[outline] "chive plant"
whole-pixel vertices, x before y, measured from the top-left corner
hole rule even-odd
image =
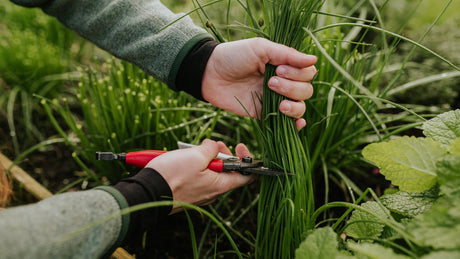
[[[306,151],[299,136],[293,119],[279,112],[279,104],[285,97],[274,92],[268,88],[267,83],[269,79],[276,74],[276,67],[269,64],[266,67],[262,101],[262,117],[259,124],[260,136],[262,142],[264,157],[264,166],[281,169],[295,175],[277,178],[264,176],[262,180],[258,209],[258,227],[256,241],[256,258],[292,258],[295,250],[302,240],[302,235],[310,224],[309,217],[314,209],[313,186]],[[306,33],[303,28],[314,27],[315,19],[315,12],[323,5],[321,0],[302,1],[298,0],[282,0],[276,1],[260,1],[266,25],[266,33],[270,40],[298,49],[302,47],[306,39]]]
[[[110,151],[116,153],[127,152],[144,149],[172,150],[177,148],[177,140],[198,145],[202,138],[213,138],[225,141],[231,139],[246,138],[245,122],[238,118],[231,118],[229,114],[210,105],[196,100],[188,95],[171,91],[159,81],[147,75],[137,67],[126,62],[113,59],[104,63],[98,67],[81,70],[82,76],[77,88],[77,99],[75,103],[68,99],[54,100],[50,102],[44,99],[42,102],[57,130],[83,159],[82,163],[96,169],[97,179],[104,177],[113,183],[125,176],[132,168],[128,168],[117,162],[95,161],[95,151]],[[229,129],[237,127],[230,135]],[[56,119],[56,114],[60,115],[60,120]],[[214,132],[216,127],[222,130]],[[88,171],[88,176],[92,173]]]
[[[184,119],[189,117],[191,111],[186,108],[173,111],[164,111],[164,108],[182,106],[187,108],[189,100],[184,96],[170,96],[159,82],[148,76],[132,65],[125,62],[112,61],[101,65],[101,70],[108,71],[104,74],[97,69],[89,69],[81,70],[82,77],[77,87],[77,97],[82,116],[76,116],[71,103],[66,99],[53,101],[54,109],[61,117],[66,125],[59,125],[56,120],[55,126],[74,148],[78,154],[95,167],[99,178],[106,177],[111,182],[116,182],[129,171],[126,167],[119,163],[113,162],[96,161],[94,157],[95,151],[110,151],[116,153],[127,152],[139,149],[156,149],[171,148],[173,140],[179,140],[177,135],[182,136],[187,135],[186,131],[174,132],[172,125],[185,123]],[[54,115],[48,102],[42,101],[52,120]],[[69,128],[75,140],[69,137],[63,128]]]

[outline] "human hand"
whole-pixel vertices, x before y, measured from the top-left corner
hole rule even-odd
[[[296,126],[298,131],[306,125],[305,120],[301,118],[306,110],[304,101],[312,96],[313,88],[310,82],[316,73],[315,64],[317,60],[315,56],[303,54],[292,48],[261,38],[254,38],[250,39],[219,44],[209,58],[202,80],[202,95],[205,100],[214,105],[225,110],[244,116],[248,115],[243,106],[248,110],[250,117],[260,117],[261,106],[256,96],[262,96],[265,67],[268,63],[277,66],[276,72],[277,76],[272,77],[268,82],[270,89],[291,99],[282,101],[279,107],[280,111],[287,115],[296,119]]]
[[[232,155],[224,143],[210,140],[204,140],[200,146],[168,152],[150,161],[146,166],[154,169],[159,172],[169,185],[172,192],[174,201],[179,201],[201,206],[212,203],[218,196],[235,188],[243,186],[249,183],[253,180],[253,176],[249,176],[243,175],[237,172],[215,172],[207,168],[208,164],[216,157],[219,152]],[[238,144],[235,149],[237,156],[241,158],[245,156],[250,156],[250,152],[244,144]],[[180,206],[173,206],[171,213],[172,214],[182,210]]]

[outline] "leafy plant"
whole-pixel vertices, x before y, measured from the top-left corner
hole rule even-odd
[[[319,259],[325,259],[336,258],[338,253],[336,249],[330,249],[338,247],[338,241],[337,236],[331,228],[321,228],[310,233],[307,237],[302,243],[298,249],[296,249],[295,256],[298,259],[306,259],[310,258]]]
[[[437,177],[436,172],[438,169],[437,161],[447,155],[455,139],[460,137],[460,110],[456,110],[441,115],[425,123],[423,127],[425,135],[429,136],[430,138],[403,137],[394,139],[388,142],[370,144],[362,150],[364,158],[374,162],[380,168],[380,172],[384,175],[403,191],[412,192],[421,192],[434,186],[437,181]],[[454,146],[454,153],[456,147]]]
[[[460,253],[460,238],[457,234],[460,230],[459,201],[460,187],[460,135],[457,131],[460,127],[460,110],[454,110],[440,115],[424,123],[425,134],[429,134],[445,151],[443,155],[434,157],[428,155],[432,146],[424,146],[414,149],[412,145],[400,145],[399,149],[404,152],[395,154],[392,149],[388,149],[388,145],[397,145],[399,139],[405,142],[410,138],[404,137],[397,138],[388,142],[370,144],[363,149],[363,156],[380,167],[381,173],[388,177],[394,175],[389,171],[396,167],[401,179],[407,174],[414,178],[401,181],[398,192],[386,194],[374,201],[364,203],[360,206],[343,203],[334,203],[326,204],[322,209],[333,206],[343,206],[356,209],[342,230],[337,229],[337,233],[342,233],[343,229],[349,238],[342,246],[335,244],[336,257],[344,257],[377,258],[408,258],[412,257],[431,258],[442,256],[449,258],[456,258]],[[333,228],[328,227],[317,229],[303,242],[297,252],[300,259],[310,252],[316,252],[307,240],[320,244],[336,241],[337,235],[330,234]],[[420,182],[425,173],[419,157],[423,158],[427,162],[434,165],[433,173],[435,181],[434,185],[421,184],[415,193],[412,187]],[[425,143],[426,138],[412,138],[411,143]],[[379,150],[380,154],[391,159],[386,160],[376,156],[375,150]],[[400,164],[406,164],[409,168],[401,169]],[[446,130],[446,125],[450,126],[450,130]],[[327,231],[329,235],[323,235]],[[416,172],[412,170],[417,167]]]
[[[411,137],[403,137],[392,140],[388,142],[372,144],[366,147],[363,151],[363,156],[367,159],[373,161],[381,168],[380,172],[384,175],[402,190],[409,192],[419,192],[431,188],[436,182],[436,161],[447,154],[447,150],[438,142],[431,139],[427,139]]]

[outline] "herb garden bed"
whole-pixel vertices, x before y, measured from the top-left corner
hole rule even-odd
[[[432,50],[429,35],[439,27],[460,23],[459,19],[442,20],[460,3],[431,1],[438,7],[428,23],[418,24],[411,23],[423,1],[416,3],[412,1],[302,1],[298,0],[262,1],[193,1],[184,4],[196,20],[222,41],[258,36],[277,41],[318,57],[313,97],[306,101],[306,128],[297,133],[292,121],[276,110],[282,97],[264,92],[264,121],[239,117],[180,93],[176,93],[130,64],[111,58],[39,12],[14,7],[9,3],[0,3],[0,34],[8,35],[0,39],[0,151],[25,170],[52,193],[85,190],[101,185],[114,183],[137,170],[118,163],[102,164],[93,158],[96,151],[128,152],[143,149],[175,149],[177,141],[197,144],[204,138],[221,140],[230,145],[245,142],[255,157],[262,158],[268,166],[295,173],[291,178],[259,178],[252,184],[223,195],[217,202],[204,208],[214,219],[194,210],[171,216],[157,229],[156,248],[149,254],[159,258],[460,258],[460,129],[458,52]],[[31,203],[38,199],[27,195],[25,184],[15,184],[12,205]],[[406,10],[403,17],[395,17],[395,10]],[[27,44],[12,45],[12,39],[20,39]],[[27,58],[15,57],[13,53],[28,53]]]

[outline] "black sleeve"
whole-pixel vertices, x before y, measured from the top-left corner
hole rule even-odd
[[[156,170],[149,168],[144,168],[134,176],[123,180],[118,183],[113,187],[119,191],[125,198],[128,203],[129,207],[140,204],[157,201],[168,200],[172,200],[172,193],[168,184],[160,174]],[[167,216],[170,213],[172,206],[161,206],[153,208],[141,210],[131,213],[129,227],[123,243],[130,246],[137,247],[141,244],[144,232],[152,232],[159,220]]]
[[[184,59],[182,63],[179,68],[176,78],[176,86],[177,90],[186,92],[191,95],[200,100],[204,101],[201,90],[202,84],[202,78],[208,61],[212,53],[215,48],[219,43],[211,39],[205,39],[198,42],[191,50]]]

